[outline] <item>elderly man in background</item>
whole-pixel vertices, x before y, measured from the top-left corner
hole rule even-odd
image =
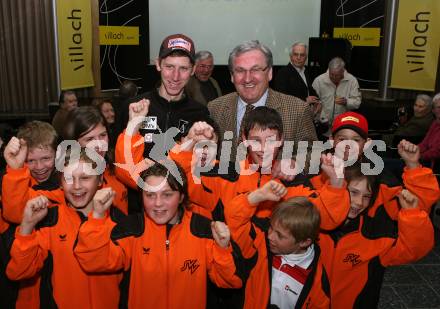
[[[67,91],[63,91],[60,96],[60,107],[55,114],[52,120],[52,125],[55,129],[58,135],[59,136],[63,136],[62,135],[66,121],[67,114],[78,106],[78,100],[76,95],[74,91],[69,90]]]
[[[318,101],[315,91],[311,85],[312,84],[307,67],[305,64],[307,60],[308,52],[306,43],[296,42],[291,47],[290,54],[290,61],[288,65],[280,69],[274,79],[273,89],[282,93],[297,97],[310,104],[313,104]]]
[[[296,147],[299,141],[308,141],[310,148],[313,141],[317,139],[313,121],[312,113],[308,105],[298,98],[280,93],[269,88],[269,82],[272,78],[272,71],[273,59],[270,49],[256,40],[244,42],[233,49],[229,56],[228,64],[231,76],[231,80],[236,88],[236,92],[228,94],[208,103],[208,108],[212,117],[220,127],[220,138],[223,138],[226,131],[233,131],[232,142],[231,161],[235,161],[237,146],[240,141],[243,120],[252,109],[258,106],[266,106],[275,109],[282,117],[285,141],[295,141],[293,155],[296,154]]]
[[[210,101],[215,99],[221,96],[222,94],[221,90],[216,80],[211,77],[214,67],[214,59],[212,53],[208,51],[198,51],[195,56],[195,73],[190,79],[187,84],[185,88],[187,95],[196,101],[205,105]]]
[[[406,113],[399,118],[400,125],[394,133],[393,145],[397,145],[401,139],[407,139],[414,143],[420,143],[427,132],[430,126],[434,119],[434,115],[432,113],[432,101],[431,97],[425,94],[418,94],[413,106],[414,115],[408,120]]]
[[[326,122],[330,128],[334,119],[338,115],[350,110],[358,109],[361,103],[361,93],[357,79],[351,74],[346,71],[345,67],[345,63],[341,58],[337,57],[331,60],[328,65],[328,70],[324,73],[320,75],[314,80],[312,85],[320,99],[322,105],[322,109],[319,121],[325,124]],[[327,137],[330,133],[329,130],[323,134]]]

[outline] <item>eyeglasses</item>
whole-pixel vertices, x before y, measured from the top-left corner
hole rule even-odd
[[[260,75],[264,72],[270,67],[268,66],[264,67],[266,68],[256,67],[254,67],[249,70],[248,70],[241,68],[235,68],[233,69],[233,73],[238,76],[245,76],[248,71],[252,76]]]

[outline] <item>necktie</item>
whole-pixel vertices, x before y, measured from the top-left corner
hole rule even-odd
[[[246,107],[246,109],[240,125],[239,138],[236,140],[241,140],[241,138],[244,128],[244,126],[247,120],[247,118],[249,114],[255,107],[253,104],[247,104]]]

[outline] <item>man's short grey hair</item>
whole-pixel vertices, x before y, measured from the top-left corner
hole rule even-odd
[[[435,103],[438,101],[440,102],[440,93],[437,93],[433,98],[432,100],[434,104]]]
[[[266,64],[270,70],[271,67],[272,69],[273,63],[273,58],[271,50],[266,46],[262,44],[257,40],[250,40],[242,43],[234,48],[229,55],[228,64],[229,69],[232,74],[233,70],[233,63],[234,59],[244,53],[254,50],[258,50],[262,52],[264,55],[266,59]]]
[[[293,49],[298,46],[301,46],[305,48],[306,52],[307,55],[308,51],[308,47],[307,44],[306,44],[302,42],[296,42],[293,44],[292,45],[290,49],[289,55],[292,56],[293,52]]]
[[[200,51],[198,51],[195,55],[195,62],[202,60],[207,60],[205,59],[213,58],[213,54],[210,51],[204,50]]]
[[[433,99],[428,95],[424,94],[420,94],[416,96],[416,101],[418,100],[422,100],[427,106],[431,108],[432,107],[432,103]]]
[[[334,71],[338,71],[344,69],[345,69],[345,63],[343,59],[339,57],[334,57],[336,58],[331,59],[328,65],[328,69]]]

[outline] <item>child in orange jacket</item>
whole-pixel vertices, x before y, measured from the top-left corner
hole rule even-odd
[[[359,161],[354,165],[345,169],[347,185],[350,196],[350,210],[344,223],[334,231],[322,231],[319,236],[319,244],[322,249],[322,261],[328,272],[331,295],[331,308],[376,308],[378,303],[385,267],[414,262],[427,254],[432,248],[434,244],[434,232],[428,213],[418,206],[418,199],[415,195],[399,186],[393,187],[388,186],[386,176],[363,175]],[[386,209],[399,209],[395,218],[390,216]]]
[[[59,188],[59,174],[55,168],[55,154],[58,140],[58,136],[55,130],[49,123],[38,121],[31,121],[20,127],[17,133],[17,137],[12,137],[5,148],[4,157],[7,164],[6,174],[4,175],[2,183],[2,189],[3,207],[2,216],[11,224],[10,229],[15,230],[15,224],[20,223],[26,202],[31,198],[29,192],[35,190],[42,191],[53,200],[62,200],[63,196],[62,192]],[[39,308],[39,276],[21,281],[17,299],[15,305],[17,309],[26,309]],[[7,241],[12,242],[12,239]]]
[[[440,197],[438,182],[431,169],[424,167],[420,164],[420,152],[419,147],[403,139],[398,146],[398,152],[405,164],[404,171],[402,177],[404,186],[418,197],[418,202],[419,208],[425,210],[428,214],[432,206]],[[381,158],[372,153],[369,145],[371,141],[368,137],[368,123],[365,117],[355,112],[346,112],[336,117],[332,126],[330,140],[334,140],[333,148],[338,149],[338,144],[349,141],[356,142],[358,150],[358,163],[367,167],[372,166],[370,160],[374,159],[377,161],[374,165],[381,163]],[[385,165],[385,169],[378,171],[375,174],[387,179],[386,183],[382,183],[381,188],[403,186],[392,174],[387,171]],[[326,173],[322,173],[310,179],[313,186],[318,189],[326,182],[327,178]],[[399,208],[393,207],[396,204],[386,204],[386,210],[393,219],[397,219]],[[340,149],[335,151],[335,154],[347,160],[348,152],[346,147],[345,152]],[[370,216],[375,209],[369,209]]]
[[[229,206],[225,208],[225,215],[230,227],[232,236],[246,255],[257,252],[258,260],[251,272],[246,285],[244,308],[265,308],[275,306],[280,309],[295,308],[329,308],[330,304],[329,298],[330,294],[327,275],[322,265],[320,249],[316,242],[320,224],[320,216],[316,207],[305,197],[294,197],[286,200],[275,206],[271,218],[256,218],[255,214],[259,204],[268,201],[274,202],[278,201],[287,193],[287,189],[281,184],[272,180],[261,187],[247,194],[240,195],[233,199]]]
[[[76,260],[72,250],[80,225],[87,220],[87,216],[96,204],[106,204],[109,208],[115,194],[110,188],[98,190],[102,182],[102,176],[95,170],[97,162],[93,161],[83,149],[77,162],[68,154],[66,158],[66,165],[61,176],[61,183],[66,202],[50,205],[48,198],[35,192],[35,196],[26,203],[21,224],[17,229],[10,253],[11,258],[6,270],[8,277],[13,280],[21,280],[33,277],[41,272],[40,295],[40,308],[51,308],[55,306],[59,308],[117,308],[119,301],[119,284],[122,278],[122,273],[93,275],[85,273]],[[112,207],[108,214],[113,218],[105,223],[114,226],[113,220],[122,217],[122,212]]]
[[[59,188],[59,175],[55,168],[55,156],[58,140],[58,136],[54,128],[49,123],[38,121],[32,121],[25,124],[18,130],[17,137],[12,137],[5,148],[4,157],[7,164],[7,169],[2,181],[3,216],[7,221],[18,224],[20,223],[24,208],[26,203],[29,199],[29,190],[39,190],[44,191],[49,195],[51,199],[60,200],[63,195]]]
[[[81,266],[87,271],[102,272],[130,270],[130,279],[128,297],[128,308],[186,308],[190,309],[205,308],[208,276],[216,285],[227,288],[239,288],[243,284],[231,253],[230,234],[226,224],[219,222],[214,222],[192,211],[195,206],[188,203],[187,188],[185,176],[180,170],[173,172],[178,172],[183,182],[179,182],[172,172],[160,164],[155,164],[146,170],[142,175],[144,190],[142,194],[144,213],[128,216],[126,221],[122,222],[111,229],[107,226],[104,215],[106,207],[94,207],[93,214],[81,227],[74,251]]]
[[[113,164],[114,158],[113,150],[108,148],[109,136],[106,120],[105,119],[97,108],[93,106],[81,106],[69,112],[67,119],[68,119],[64,130],[63,137],[66,140],[74,140],[78,142],[81,147],[85,147],[94,148],[98,154],[105,158],[107,165],[103,177],[103,188],[111,188],[116,194],[113,204],[126,214],[128,213],[128,208],[127,189],[116,177]]]

